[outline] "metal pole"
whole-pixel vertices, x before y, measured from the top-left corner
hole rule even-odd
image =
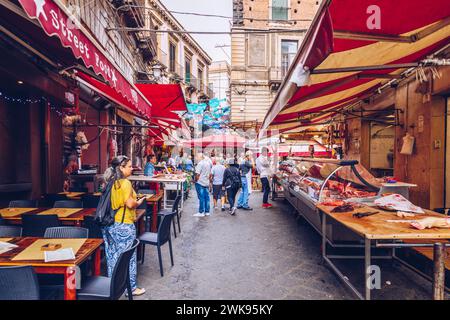
[[[365,299],[370,301],[371,297],[371,287],[369,281],[370,277],[371,255],[371,240],[369,239],[365,239],[365,268],[364,272],[365,276]]]
[[[326,213],[323,212],[321,213],[322,217],[322,257],[325,258],[326,256],[326,247],[327,243],[326,238]]]
[[[433,300],[444,300],[445,276],[445,268],[444,264],[446,252],[445,247],[442,243],[435,243],[434,248],[434,260],[433,283]]]

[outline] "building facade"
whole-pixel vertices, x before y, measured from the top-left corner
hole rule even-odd
[[[231,118],[233,123],[254,121],[261,122],[270,106],[284,77],[288,70],[319,6],[320,1],[304,0],[300,1],[294,0],[233,0],[233,23],[231,44],[232,48],[231,93],[231,103],[232,107]],[[267,30],[267,33],[243,34],[243,32],[252,30]],[[299,30],[293,34],[291,30]],[[284,30],[289,31],[283,34]]]
[[[209,77],[209,85],[212,89],[214,93],[214,97],[220,100],[226,99],[229,104],[231,99],[230,94],[231,67],[227,61],[216,61],[218,62],[213,62],[210,68]]]
[[[209,70],[212,60],[206,52],[189,34],[161,32],[157,34],[157,54],[154,63],[158,63],[162,68],[162,78],[157,82],[164,83],[180,83],[184,91],[187,103],[197,103],[206,101],[213,97],[213,92],[209,85]],[[177,31],[184,31],[184,28],[162,3],[160,0],[146,0],[146,6],[151,10],[147,10],[151,16],[152,22],[156,30],[166,31],[170,30]]]
[[[14,169],[0,175],[0,201],[13,197],[18,199],[29,198],[36,199],[47,193],[57,193],[74,187],[69,180],[69,176],[86,182],[87,191],[93,191],[94,174],[79,174],[78,169],[87,169],[102,174],[116,154],[125,154],[134,158],[142,157],[142,148],[145,132],[137,127],[150,117],[151,105],[134,85],[139,78],[146,77],[151,70],[151,63],[156,54],[156,34],[151,32],[124,32],[120,29],[126,27],[151,28],[151,20],[145,18],[145,10],[140,7],[145,1],[125,1],[49,0],[42,2],[24,0],[20,2],[0,1],[0,49],[2,53],[0,64],[1,91],[0,104],[0,124],[6,125],[5,136],[0,141],[1,165],[14,164]],[[141,161],[135,160],[134,166]]]

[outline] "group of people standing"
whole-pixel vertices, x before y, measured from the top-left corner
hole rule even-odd
[[[262,208],[269,208],[273,206],[267,201],[270,191],[269,179],[272,175],[267,148],[263,148],[261,155],[257,158],[256,163],[253,160],[252,154],[249,150],[238,160],[236,156],[225,158],[219,157],[212,159],[202,153],[197,154],[196,160],[197,164],[195,168],[195,184],[199,202],[199,212],[194,214],[195,217],[202,217],[210,215],[210,190],[213,196],[214,209],[218,209],[218,202],[221,201],[222,212],[226,210],[225,205],[225,198],[227,198],[229,205],[228,210],[231,215],[235,215],[237,209],[249,211],[254,210],[249,205],[249,199],[252,177],[252,171],[255,167],[260,175],[264,194]],[[236,204],[236,197],[241,189],[241,192]]]
[[[269,208],[268,198],[270,191],[269,179],[272,175],[267,148],[264,148],[254,164],[251,152],[247,152],[239,161],[234,156],[227,159],[217,158],[212,159],[202,154],[197,154],[197,164],[195,168],[195,185],[199,201],[199,212],[193,216],[202,217],[210,215],[210,189],[212,190],[214,202],[214,208],[217,209],[218,201],[221,200],[222,211],[225,211],[225,194],[229,203],[229,213],[234,216],[237,209],[252,210],[248,203],[249,199],[249,184],[247,176],[252,174],[252,170],[255,166],[260,175],[263,188],[263,208]],[[121,253],[131,247],[136,237],[136,229],[134,224],[136,220],[136,208],[143,204],[144,198],[139,199],[128,178],[132,173],[132,160],[125,156],[120,156],[113,159],[111,165],[104,174],[105,181],[111,186],[111,209],[115,211],[114,222],[110,225],[102,228],[107,264],[108,277],[111,277]],[[134,252],[131,259],[129,269],[130,282],[133,296],[143,295],[146,290],[137,286],[137,265],[136,252]],[[145,168],[145,174],[150,176],[154,174],[157,158],[153,155],[147,158],[147,164]],[[241,189],[241,193],[236,205],[236,196]]]

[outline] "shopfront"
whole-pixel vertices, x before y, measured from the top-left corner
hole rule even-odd
[[[92,175],[104,172],[112,153],[116,156],[118,150],[111,147],[110,140],[116,136],[117,130],[113,127],[117,108],[145,119],[149,117],[151,105],[141,94],[106,57],[86,30],[70,23],[64,8],[51,1],[46,1],[41,12],[37,12],[34,1],[23,1],[18,4],[10,2],[0,2],[0,49],[2,56],[0,63],[0,102],[1,122],[5,129],[5,137],[0,140],[1,164],[6,168],[0,176],[0,201],[7,203],[7,199],[39,199],[43,194],[56,193],[80,186],[94,192]],[[70,176],[82,172],[89,183],[72,183]]]

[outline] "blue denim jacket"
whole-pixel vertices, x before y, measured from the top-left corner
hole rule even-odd
[[[153,164],[149,162],[148,162],[145,167],[144,171],[144,175],[147,176],[148,176],[152,177],[154,174],[155,168]]]

